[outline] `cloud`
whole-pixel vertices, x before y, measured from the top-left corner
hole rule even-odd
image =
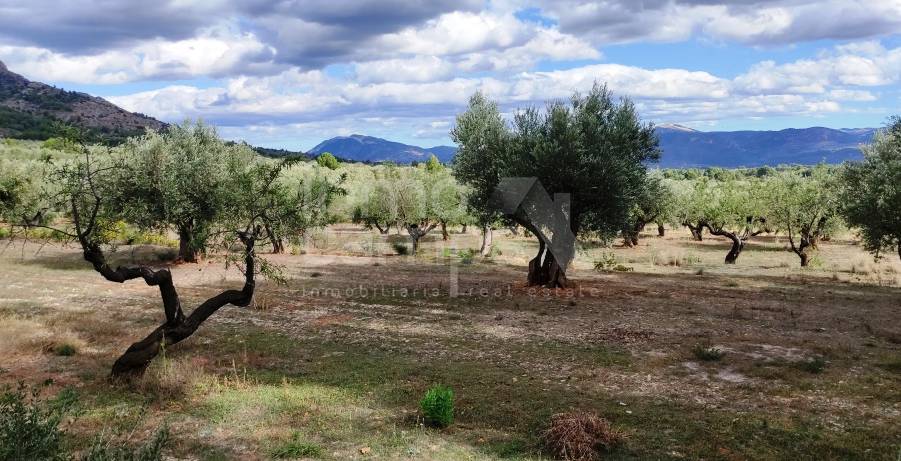
[[[11,68],[34,79],[49,81],[62,81],[101,84],[114,84],[147,79],[184,79],[196,77],[219,77],[242,73],[264,73],[276,68],[273,63],[275,50],[259,41],[253,34],[240,32],[226,27],[217,27],[200,31],[196,37],[175,41],[156,39],[142,42],[127,50],[114,49],[91,55],[67,55],[44,48],[29,46],[0,46],[0,56]]]
[[[850,0],[762,0],[741,2],[698,0],[656,0],[637,2],[626,0],[589,1],[583,0],[549,0],[541,3],[542,12],[558,22],[562,32],[584,37],[592,37],[596,44],[648,41],[668,42],[681,41],[696,35],[754,45],[774,45],[826,39],[857,39],[895,34],[901,29],[901,0],[872,0],[865,2]]]
[[[816,59],[804,59],[789,63],[778,65],[772,61],[766,61],[756,64],[749,71],[735,78],[736,87],[741,91],[754,94],[771,93],[799,93],[822,94],[837,86],[879,86],[901,82],[901,48],[888,50],[877,43],[869,42],[841,45],[831,53],[827,53]]]

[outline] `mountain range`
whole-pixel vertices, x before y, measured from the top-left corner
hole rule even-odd
[[[833,163],[862,158],[858,146],[871,140],[876,129],[835,129],[819,127],[773,131],[716,131],[706,132],[675,124],[663,124],[656,128],[663,154],[659,163],[660,167],[754,167],[763,165]],[[83,128],[95,137],[114,142],[142,132],[148,128],[156,130],[165,129],[166,124],[146,115],[126,111],[101,98],[78,92],[68,91],[27,79],[10,71],[0,61],[0,137],[44,139],[57,135],[61,123]],[[421,147],[358,134],[328,139],[315,146],[308,154],[311,158],[328,151],[342,160],[376,163],[381,162],[408,163],[427,160],[432,153],[443,162],[451,161],[456,150],[453,146]],[[256,148],[261,154],[275,157],[295,154],[287,150]]]
[[[768,165],[793,164],[840,163],[844,161],[861,159],[860,145],[871,141],[876,130],[871,128],[851,129],[836,129],[817,127],[771,131],[735,131],[705,132],[678,125],[661,125],[656,128],[663,154],[660,161],[660,167],[752,167]]]
[[[143,133],[146,127],[157,130],[164,128],[166,124],[146,115],[129,112],[101,98],[78,92],[68,91],[38,82],[31,81],[8,70],[4,64],[0,61],[0,136],[28,139],[46,139],[57,134],[60,123],[76,126],[87,131],[90,136],[96,139],[102,138],[114,142],[132,135]]]
[[[773,131],[736,131],[704,132],[679,125],[669,124],[656,127],[662,153],[659,166],[666,168],[709,167],[755,167],[764,165],[833,163],[861,159],[859,146],[872,140],[876,129],[835,129],[819,127]],[[322,142],[312,149],[309,154],[314,157],[327,151],[344,160],[378,163],[384,161],[403,163],[426,160],[430,154],[434,154],[443,162],[450,161],[457,148],[450,146],[440,146],[427,148],[390,141],[384,139],[355,134],[350,136],[335,137]]]

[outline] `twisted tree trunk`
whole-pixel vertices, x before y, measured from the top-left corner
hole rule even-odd
[[[254,251],[255,235],[241,232],[239,236],[245,247],[244,257],[245,263],[245,284],[241,290],[226,290],[207,300],[194,309],[189,316],[185,316],[169,269],[154,270],[145,266],[112,268],[108,263],[99,245],[82,240],[83,255],[85,260],[91,263],[96,271],[109,281],[121,283],[142,277],[147,285],[159,287],[165,315],[165,321],[142,340],[131,345],[112,365],[111,377],[129,377],[142,375],[153,359],[158,355],[161,348],[176,344],[189,337],[197,330],[202,323],[220,308],[226,305],[246,306],[251,302],[255,288],[254,273]]]
[[[418,249],[419,245],[419,241],[422,237],[426,235],[437,226],[437,223],[433,223],[429,225],[422,223],[425,227],[415,224],[404,224],[411,238],[412,242],[412,254],[416,256]]]
[[[734,264],[743,249],[745,243],[745,239],[737,234],[723,229],[711,227],[710,225],[705,223],[698,227],[701,228],[706,227],[712,235],[727,237],[732,243],[731,247],[725,258],[725,264]]]
[[[658,232],[658,236],[660,237],[664,237],[665,235],[665,228],[663,224],[659,223],[658,224],[657,228]]]
[[[703,225],[699,224],[696,226],[688,222],[685,222],[684,225],[689,228],[693,240],[698,241],[703,241],[702,233],[703,231]]]

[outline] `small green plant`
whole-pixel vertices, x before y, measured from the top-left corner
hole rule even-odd
[[[703,361],[719,361],[725,354],[725,352],[718,348],[707,343],[696,344],[692,351],[694,357]]]
[[[465,249],[458,252],[458,256],[460,260],[461,264],[468,265],[472,263],[474,259],[474,251],[470,249]]]
[[[300,440],[300,433],[294,432],[290,440],[274,445],[269,451],[272,458],[279,459],[314,458],[322,457],[323,451],[321,447],[312,443]]]
[[[809,373],[816,374],[822,373],[825,369],[827,364],[826,360],[820,356],[815,356],[817,357],[812,357],[797,363],[798,368]]]
[[[59,427],[63,419],[75,406],[77,398],[73,391],[65,390],[53,399],[45,401],[39,397],[40,388],[27,389],[23,383],[16,388],[6,387],[0,395],[0,460],[22,460],[26,459],[55,460],[67,459],[62,444],[64,433]]]
[[[613,270],[619,265],[615,253],[611,251],[612,252],[602,252],[599,258],[594,263],[594,270],[598,272],[605,272]]]
[[[613,271],[618,272],[631,272],[635,271],[633,267],[627,266],[621,264],[617,264],[616,266],[612,268]]]
[[[454,394],[451,388],[441,385],[436,385],[428,389],[420,402],[420,406],[425,423],[431,426],[442,428],[448,427],[453,422],[454,412]]]
[[[408,246],[406,244],[398,242],[394,242],[393,244],[392,242],[392,247],[397,254],[400,255],[407,255],[409,252]]]
[[[56,355],[61,356],[72,356],[77,353],[77,349],[72,345],[67,343],[63,343],[55,346],[53,351]]]

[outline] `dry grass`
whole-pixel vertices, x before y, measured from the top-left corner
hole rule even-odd
[[[552,415],[548,428],[541,434],[547,450],[552,454],[560,459],[571,461],[593,461],[602,459],[603,453],[612,449],[621,443],[625,437],[621,431],[614,429],[608,421],[593,413],[579,410]]]
[[[266,255],[286,269],[287,286],[261,281],[256,309],[222,308],[192,336],[155,361],[142,382],[130,387],[108,386],[109,366],[123,350],[162,321],[158,290],[136,281],[118,285],[105,281],[84,264],[77,250],[52,247],[0,253],[0,283],[7,287],[0,300],[0,384],[51,379],[54,387],[77,386],[96,426],[82,428],[86,440],[104,423],[145,408],[151,421],[172,423],[176,459],[259,459],[310,444],[320,447],[322,459],[358,459],[361,447],[370,447],[372,458],[450,460],[544,459],[535,429],[547,424],[547,416],[572,407],[606,416],[631,437],[608,456],[631,459],[797,459],[812,455],[822,459],[894,459],[901,436],[897,427],[901,382],[896,366],[901,335],[897,320],[899,288],[885,281],[901,272],[901,264],[888,258],[871,264],[870,274],[850,273],[849,266],[873,261],[860,247],[841,240],[820,244],[821,265],[801,270],[797,257],[772,238],[752,239],[735,266],[722,264],[729,242],[711,237],[697,243],[678,230],[663,238],[644,236],[637,248],[585,246],[568,273],[580,288],[576,293],[531,291],[523,286],[525,263],[537,250],[534,239],[496,234],[497,256],[458,266],[460,297],[450,298],[447,247],[459,252],[480,247],[478,234],[428,238],[417,258],[394,255],[389,242],[401,239],[338,226],[296,255]],[[186,311],[220,290],[242,284],[240,273],[225,271],[217,260],[172,267]],[[437,381],[458,389],[457,425],[441,433],[418,427],[415,416],[422,392]],[[689,347],[712,337],[725,355],[721,360],[702,361],[689,354]],[[634,272],[595,272],[592,263],[605,251],[634,268]],[[44,352],[59,334],[77,346],[74,358]],[[805,368],[797,363],[821,355],[829,365]],[[368,296],[345,296],[345,289],[362,285],[371,289]],[[349,250],[354,245],[380,249],[366,257]],[[412,295],[413,290],[438,287],[441,296]],[[313,294],[328,289],[336,290],[337,296]],[[379,288],[410,290],[383,292]]]
[[[41,322],[12,316],[0,318],[0,350],[4,351],[4,355],[12,357],[32,356],[44,353],[59,353],[59,355],[73,355],[67,351],[70,349],[76,352],[85,348],[86,343],[74,333],[65,329],[53,329]]]

